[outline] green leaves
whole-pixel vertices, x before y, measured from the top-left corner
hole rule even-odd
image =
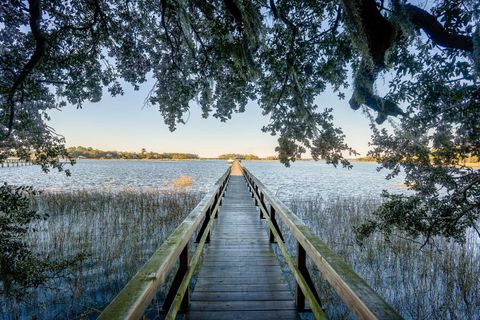
[[[464,230],[475,225],[479,210],[478,187],[478,172],[462,167],[461,158],[480,155],[479,104],[479,2],[435,0],[425,10],[399,1],[347,0],[338,1],[270,0],[203,0],[119,1],[115,0],[63,1],[32,0],[28,3],[17,1],[7,3],[0,12],[0,142],[0,160],[15,153],[25,158],[34,158],[47,171],[51,168],[64,168],[58,159],[67,156],[63,140],[46,125],[48,109],[64,107],[67,102],[81,107],[83,101],[100,101],[105,87],[111,95],[123,94],[122,83],[127,82],[137,88],[151,76],[156,83],[147,101],[159,109],[171,131],[183,123],[192,101],[199,101],[204,117],[213,116],[224,122],[243,110],[249,101],[256,100],[270,121],[262,130],[278,137],[277,153],[286,165],[308,151],[317,159],[324,159],[329,163],[351,167],[345,156],[356,153],[346,143],[342,130],[334,124],[328,106],[314,104],[315,98],[330,87],[342,100],[349,86],[353,87],[349,105],[355,110],[363,106],[376,112],[378,124],[395,118],[396,128],[390,131],[373,129],[372,153],[393,176],[404,170],[407,184],[417,198],[420,207],[428,207],[451,216],[450,223],[464,226]],[[376,87],[378,75],[388,80],[388,88]],[[471,221],[456,219],[465,212]],[[39,8],[40,14],[35,15],[29,6]],[[411,201],[395,199],[396,204]],[[407,227],[398,223],[401,230]]]
[[[33,252],[25,241],[25,237],[28,232],[36,232],[31,228],[31,224],[36,220],[43,219],[47,219],[48,214],[40,214],[31,209],[31,198],[38,194],[32,187],[26,186],[14,186],[6,184],[0,185],[0,281],[1,285],[0,293],[10,295],[20,299],[29,293],[29,289],[41,286],[49,277],[58,276],[68,268],[74,265],[85,256],[85,252],[80,252],[70,259],[60,260],[53,260]]]

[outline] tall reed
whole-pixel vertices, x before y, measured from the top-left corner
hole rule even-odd
[[[421,249],[419,243],[405,238],[402,234],[398,234],[389,241],[379,234],[368,239],[362,247],[355,242],[353,227],[369,218],[370,214],[380,203],[379,198],[357,198],[341,197],[330,199],[315,197],[306,199],[289,199],[288,206],[311,227],[313,231],[339,255],[376,291],[406,319],[480,319],[480,243],[477,235],[472,232],[463,246],[440,238],[435,239],[435,245]],[[323,306],[332,319],[348,319],[352,316],[320,274],[314,272]],[[291,252],[294,252],[295,241],[290,235],[286,240]],[[288,235],[288,231],[284,231],[284,235]]]
[[[135,273],[200,200],[202,194],[189,192],[185,190],[141,190],[125,189],[120,192],[98,191],[82,191],[66,193],[58,193],[46,192],[33,199],[33,207],[39,211],[51,215],[48,219],[31,226],[37,232],[31,232],[27,240],[35,251],[52,259],[71,257],[82,251],[86,253],[85,258],[78,263],[75,268],[68,269],[50,280],[43,286],[29,293],[23,301],[15,301],[0,297],[0,319],[33,318],[95,318]]]

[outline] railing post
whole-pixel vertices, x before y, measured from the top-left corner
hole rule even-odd
[[[196,238],[195,243],[199,243],[208,224],[210,220],[213,208],[215,204],[212,204],[207,210],[205,214],[205,217],[201,227],[198,233]],[[207,237],[205,243],[209,243],[210,241],[210,232],[209,232]]]
[[[284,239],[280,229],[276,220],[275,212],[276,214],[276,212],[273,206],[271,204],[270,206],[270,213],[269,211],[270,219],[271,221],[273,226],[279,235],[281,239],[282,242],[284,242]],[[271,228],[269,232],[270,234],[270,243],[274,243],[276,242],[272,231]]]
[[[321,307],[321,301],[319,297],[309,272],[307,268],[306,259],[306,252],[302,245],[297,241],[297,266],[299,270],[318,303]],[[305,306],[305,296],[297,282],[296,287],[296,308],[298,312],[306,311]]]
[[[297,266],[301,273],[303,274],[304,269],[306,269],[306,253],[304,249],[298,241],[297,242]],[[297,311],[302,312],[300,311],[305,311],[305,296],[302,291],[298,283],[296,285],[296,307]]]
[[[180,286],[182,282],[184,277],[188,271],[189,260],[188,247],[188,243],[187,243],[181,253],[179,257],[179,267],[168,292],[165,298],[162,308],[163,312],[168,312]],[[188,310],[189,302],[189,288],[187,288],[183,298],[179,312],[185,312]]]
[[[264,200],[264,194],[260,192],[259,194],[260,198],[260,202],[263,207],[263,208],[267,209],[266,208]],[[260,219],[265,219],[264,213],[263,212],[260,207]],[[257,191],[258,193],[258,188]]]
[[[219,190],[215,196],[215,198],[214,202],[212,206],[215,207],[217,203],[220,196],[220,193],[222,189],[219,189]],[[218,208],[216,212],[215,211],[214,219],[217,219],[218,217]]]
[[[210,231],[209,229],[205,242],[206,244],[210,243]],[[211,208],[209,211],[211,215]],[[208,221],[206,225],[207,227],[208,223]],[[209,219],[207,220],[210,220],[210,216]]]
[[[271,204],[270,206],[270,219],[273,225],[275,225],[275,210]],[[274,235],[271,229],[269,231],[269,239],[270,243],[275,243],[275,240]]]

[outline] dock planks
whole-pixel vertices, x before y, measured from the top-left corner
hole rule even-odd
[[[210,244],[203,261],[192,296],[187,319],[243,319],[298,319],[295,307],[294,298],[288,286],[269,242],[268,234],[265,230],[248,189],[239,167],[234,164],[226,194],[219,212],[215,228],[212,232]]]

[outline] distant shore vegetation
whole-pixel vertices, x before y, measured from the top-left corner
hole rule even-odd
[[[377,161],[374,157],[368,156],[364,156],[366,157],[360,157],[352,159],[351,160],[351,161],[360,162],[377,162]]]
[[[152,159],[163,160],[181,160],[204,159],[214,159],[227,160],[231,159],[246,160],[278,160],[277,156],[260,157],[253,154],[239,154],[233,153],[220,155],[215,158],[200,158],[197,154],[189,153],[161,153],[148,151],[144,148],[139,152],[117,151],[108,151],[81,146],[76,146],[67,148],[68,153],[70,157],[78,159],[126,159],[124,160],[133,159],[144,159],[148,160]]]
[[[460,164],[467,167],[479,168],[480,166],[480,161],[479,157],[475,156],[470,156],[461,160],[459,164]],[[351,161],[360,162],[378,162],[376,161],[378,160],[373,157],[369,156],[364,156],[366,157],[360,157],[352,159],[351,160]]]
[[[176,160],[199,159],[199,157],[197,154],[185,153],[160,153],[149,151],[143,149],[139,152],[115,151],[107,151],[96,149],[89,147],[77,146],[79,147],[71,147],[67,149],[69,155],[74,158],[95,159],[157,159]]]
[[[260,160],[260,157],[256,156],[258,155],[248,154],[238,154],[232,153],[230,154],[222,154],[218,156],[218,159],[226,160],[230,159],[249,160]]]
[[[217,157],[218,159],[225,160],[233,159],[244,160],[278,160],[278,156],[270,156],[264,157],[262,158],[256,155],[250,154],[239,154],[231,153],[229,154],[222,154]]]

